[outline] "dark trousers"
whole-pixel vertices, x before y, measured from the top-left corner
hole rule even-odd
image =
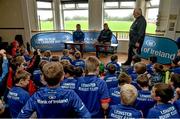
[[[126,64],[129,64],[130,65],[132,61],[132,57],[136,54],[135,51],[136,50],[135,47],[131,46],[129,46],[128,53],[128,58],[126,62]]]

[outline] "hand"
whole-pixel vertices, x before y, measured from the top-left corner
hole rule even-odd
[[[136,41],[135,47],[138,48],[140,47],[140,44],[137,42]]]

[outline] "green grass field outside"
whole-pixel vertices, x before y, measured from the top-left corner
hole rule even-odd
[[[108,23],[109,26],[112,31],[129,31],[130,27],[132,23],[131,21],[106,21],[104,22]],[[88,30],[88,22],[83,20],[74,20],[72,21],[65,21],[65,29],[68,30],[75,30],[76,26],[76,24],[79,24],[77,23],[81,24],[81,29],[84,30]],[[53,23],[50,21],[42,21],[41,24],[41,30],[53,30]],[[149,23],[147,24],[146,33],[155,33],[156,25],[152,23]]]

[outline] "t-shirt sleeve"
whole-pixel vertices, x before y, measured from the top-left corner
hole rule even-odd
[[[109,93],[106,82],[103,80],[102,79],[100,85],[99,90],[101,102],[108,101],[106,102],[110,102]]]
[[[71,94],[72,102],[71,103],[75,111],[79,117],[86,118],[90,118],[91,116],[88,110],[85,106],[84,104],[77,94],[73,91],[72,92],[72,96]]]
[[[35,110],[35,104],[36,106],[34,96],[32,96],[27,102],[23,108],[21,110],[18,116],[18,118],[27,118],[31,117],[31,116]]]
[[[148,113],[147,118],[158,118],[159,115],[158,114],[156,110],[154,109],[150,109]]]

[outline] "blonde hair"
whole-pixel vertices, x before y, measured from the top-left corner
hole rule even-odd
[[[20,82],[20,81],[25,79],[29,76],[30,76],[32,75],[28,72],[24,70],[20,70],[22,69],[18,70],[17,70],[15,75],[14,82],[15,84]]]
[[[72,64],[68,61],[70,60],[66,60],[64,59],[60,61],[61,64],[64,68],[66,65],[70,65]]]
[[[86,73],[92,72],[96,72],[97,68],[99,67],[100,63],[99,58],[98,60],[95,56],[92,56],[88,57],[85,61],[85,67]]]
[[[24,64],[25,60],[23,56],[18,56],[15,58],[15,62],[17,66],[20,66],[23,62]]]
[[[62,53],[63,53],[64,57],[65,56],[69,54],[69,50],[68,49],[64,49]]]
[[[133,85],[129,84],[124,84],[121,88],[120,95],[121,99],[121,103],[125,105],[133,105],[133,103],[134,103],[136,99],[138,94],[137,91],[137,90]]]

